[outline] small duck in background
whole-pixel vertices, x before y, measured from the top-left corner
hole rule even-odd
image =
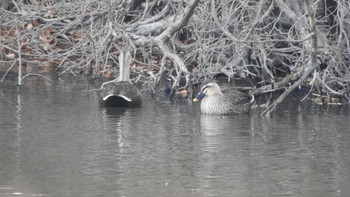
[[[166,104],[170,104],[174,103],[174,96],[175,90],[172,88],[173,82],[172,78],[168,77],[168,72],[169,71],[165,70],[161,72],[159,79],[151,89],[151,96],[153,100],[158,102]]]
[[[100,105],[103,107],[140,107],[142,104],[142,95],[137,87],[130,82],[129,77],[129,68],[131,61],[131,55],[129,51],[126,52],[122,51],[119,57],[120,76],[114,80],[107,82],[103,83],[101,87],[102,91],[100,94]]]
[[[230,94],[225,95],[223,94],[219,85],[214,81],[205,81],[202,85],[200,91],[197,96],[193,99],[193,103],[201,100],[200,108],[203,114],[216,115],[240,114],[248,113],[250,110],[253,100],[254,102],[254,97],[242,92],[237,90],[233,90],[228,93]]]

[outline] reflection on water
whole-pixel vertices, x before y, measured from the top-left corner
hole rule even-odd
[[[297,105],[291,101],[284,104],[272,119],[260,118],[256,113],[233,116],[215,116],[201,115],[198,105],[191,106],[180,102],[176,106],[154,103],[145,97],[144,107],[134,109],[102,109],[98,107],[98,97],[96,93],[83,91],[86,87],[81,83],[71,83],[67,84],[63,82],[45,83],[41,80],[27,80],[19,95],[13,86],[7,85],[1,89],[0,106],[1,113],[0,126],[0,196],[188,196],[347,196],[350,192],[350,157],[348,109],[335,107],[328,109],[324,109],[307,104]]]

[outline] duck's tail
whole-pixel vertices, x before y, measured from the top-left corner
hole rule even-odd
[[[121,95],[109,94],[107,95],[104,97],[103,96],[103,101],[105,101],[111,97],[115,96],[116,97],[120,97],[129,102],[133,101],[131,100],[133,99],[128,97],[124,95],[119,94]]]

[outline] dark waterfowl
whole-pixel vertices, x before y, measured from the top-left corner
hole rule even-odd
[[[172,80],[169,76],[168,78],[168,73],[167,71],[163,71],[160,76],[158,81],[157,82],[151,89],[151,95],[152,99],[158,102],[168,104],[174,103],[174,98],[175,91],[172,87]]]
[[[123,53],[122,51],[119,58],[120,72],[120,76],[115,80],[107,82],[102,85],[102,90],[100,94],[100,105],[103,107],[140,107],[142,104],[142,96],[138,88],[132,84],[129,80],[129,66],[131,62],[131,56],[130,52]]]
[[[179,96],[183,97],[187,97],[188,93],[188,90],[186,86],[186,80],[184,76],[179,79],[171,74],[172,73],[167,70],[163,70],[165,71],[162,71],[159,77],[157,77],[155,85],[151,88],[151,96],[155,101],[166,104],[174,104],[179,99],[175,99]],[[178,85],[174,86],[174,82],[178,81]]]
[[[197,96],[192,100],[195,102],[201,100],[200,108],[203,114],[209,114],[218,115],[235,114],[239,114],[248,113],[250,109],[253,98],[247,94],[244,93],[237,90],[232,90],[229,94],[225,95],[222,93],[221,89],[217,83],[213,81],[206,81],[202,86],[200,91]]]
[[[119,82],[114,82],[106,85],[103,89],[100,96],[101,96],[100,101],[102,106],[105,107],[138,107],[142,105],[142,96],[138,88],[128,81],[117,81]]]

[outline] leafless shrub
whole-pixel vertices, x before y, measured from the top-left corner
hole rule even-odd
[[[131,67],[132,76],[131,80],[147,83],[155,83],[164,69],[168,69],[175,79],[174,88],[179,84],[181,77],[186,77],[188,87],[194,82],[199,82],[205,78],[211,78],[219,73],[224,73],[230,80],[238,77],[251,80],[251,94],[261,94],[278,90],[286,90],[279,99],[271,103],[265,114],[270,114],[288,94],[301,85],[309,86],[310,92],[316,90],[319,94],[337,96],[349,101],[349,33],[350,3],[346,1],[314,0],[297,1],[285,0],[260,1],[256,0],[210,0],[206,1],[192,0],[185,1],[175,0],[170,1],[154,0],[80,0],[74,1],[62,0],[50,1],[38,0],[29,4],[22,1],[8,1],[7,6],[1,7],[0,22],[0,46],[3,50],[2,63],[19,64],[19,54],[21,54],[22,64],[33,65],[55,65],[59,73],[84,73],[93,78],[118,73],[118,58],[120,51],[126,49],[132,52],[135,61]]]

